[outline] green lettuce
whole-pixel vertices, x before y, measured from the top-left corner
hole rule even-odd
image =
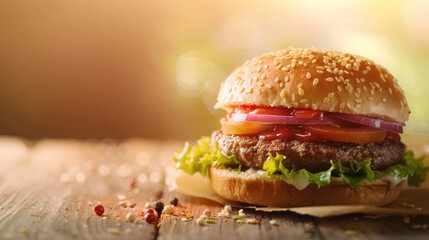
[[[176,168],[180,169],[189,174],[192,175],[196,173],[200,173],[204,177],[206,176],[208,168],[211,166],[216,166],[222,168],[226,168],[231,170],[240,171],[241,169],[241,165],[234,155],[228,157],[221,153],[216,145],[211,144],[210,137],[202,137],[194,148],[191,148],[190,144],[187,142],[182,152],[178,153],[176,157],[173,157],[173,159],[176,163]]]
[[[409,186],[419,186],[425,179],[428,173],[429,167],[423,166],[423,158],[416,159],[412,152],[407,152],[404,156],[404,164],[400,164],[392,166],[383,171],[371,170],[371,159],[361,162],[352,159],[343,165],[339,162],[330,161],[330,168],[324,171],[314,173],[303,169],[288,169],[281,163],[286,157],[277,153],[275,157],[270,154],[263,166],[263,168],[266,172],[267,177],[274,179],[293,179],[299,175],[305,175],[308,181],[315,184],[319,187],[329,185],[331,181],[331,177],[339,177],[349,184],[351,188],[357,188],[363,186],[363,181],[373,182],[387,175],[398,178],[407,178]],[[205,177],[210,166],[226,169],[237,171],[241,171],[241,164],[234,155],[228,156],[221,153],[216,143],[212,144],[209,137],[202,137],[196,146],[192,148],[189,143],[185,143],[185,148],[172,159],[176,162],[176,167],[191,175],[198,173]]]
[[[429,168],[424,166],[423,161],[424,157],[416,159],[412,152],[408,152],[404,155],[405,165],[395,165],[390,167],[386,169],[386,173],[394,177],[404,178],[407,177],[408,181],[408,185],[417,187],[420,186],[427,176]]]

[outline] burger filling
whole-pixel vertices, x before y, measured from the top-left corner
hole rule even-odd
[[[362,186],[364,181],[372,182],[381,179],[397,182],[407,179],[409,185],[418,186],[423,182],[429,169],[423,166],[423,159],[416,159],[411,152],[405,153],[405,145],[401,143],[399,134],[405,124],[364,116],[326,112],[304,109],[275,108],[247,106],[229,107],[228,115],[221,120],[222,129],[214,132],[212,138],[204,137],[200,140],[198,145],[192,148],[187,143],[185,149],[174,158],[178,168],[191,175],[198,172],[205,177],[210,166],[238,171],[253,170],[262,172],[266,177],[276,180],[284,180],[288,182],[298,178],[306,178],[307,182],[316,184],[320,187],[327,185],[334,179],[346,182],[353,188]]]

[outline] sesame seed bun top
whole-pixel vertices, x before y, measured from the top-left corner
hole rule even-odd
[[[358,114],[392,121],[403,122],[407,120],[410,112],[405,96],[396,79],[383,67],[364,57],[330,50],[288,48],[267,53],[248,61],[243,65],[239,67],[222,83],[215,108],[222,108],[227,109],[232,106],[247,105],[295,108],[300,108],[352,114]]]

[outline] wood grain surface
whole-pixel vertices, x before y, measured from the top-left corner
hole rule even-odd
[[[197,239],[429,239],[429,216],[370,216],[358,214],[318,219],[310,216],[304,216],[289,212],[277,213],[256,212],[248,209],[243,210],[247,217],[257,219],[257,224],[241,224],[230,218],[223,218],[216,215],[225,207],[212,201],[169,192],[164,185],[164,174],[163,167],[170,158],[173,151],[182,148],[182,142],[172,141],[152,141],[137,139],[131,139],[119,142],[108,139],[100,141],[52,140],[28,141],[11,137],[0,137],[0,239]],[[134,223],[127,222],[125,217],[128,212],[139,214],[146,203],[161,199],[166,205],[172,197],[178,197],[180,207],[175,207],[172,215],[164,215],[159,227],[146,223],[139,215]],[[409,135],[402,138],[418,155],[429,153],[429,136]],[[194,221],[206,208],[211,210],[215,223],[199,226]],[[106,209],[103,216],[96,216],[92,210],[95,205],[102,203]],[[277,220],[278,226],[271,225],[269,220]],[[233,209],[231,216],[237,215],[239,209]],[[129,184],[134,181],[136,186]]]

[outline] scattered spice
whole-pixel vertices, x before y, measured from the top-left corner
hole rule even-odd
[[[127,213],[126,217],[127,221],[132,222],[134,222],[136,218],[136,215],[132,212],[128,212],[130,213]]]
[[[178,205],[178,199],[175,197],[171,199],[170,202],[171,205],[176,206]]]
[[[147,223],[152,224],[156,224],[158,220],[158,216],[154,213],[147,213],[144,215],[144,219]]]
[[[355,230],[354,230],[349,229],[345,231],[345,234],[348,236],[357,236],[358,232]]]
[[[256,219],[252,218],[253,219],[247,219],[246,222],[248,224],[258,224],[258,221]]]
[[[200,219],[199,217],[196,221],[196,225],[197,224],[201,226],[204,226],[206,223],[205,219],[200,217]]]
[[[278,226],[278,224],[276,220],[270,220],[269,224],[270,222],[270,225],[274,226]]]
[[[206,220],[205,218],[206,223],[211,223],[211,224],[215,223],[215,220],[211,218],[207,218]]]
[[[209,209],[205,209],[203,212],[203,215],[209,216],[210,218],[211,214],[211,211]]]
[[[232,208],[231,205],[225,205],[224,208],[224,210],[228,212],[232,212]]]
[[[164,212],[167,214],[171,214],[173,211],[173,206],[172,205],[168,205],[164,207]]]
[[[104,212],[104,208],[103,205],[97,205],[93,208],[94,211],[98,216],[102,216]]]
[[[110,234],[115,235],[119,235],[120,231],[119,233],[119,229],[115,228],[107,228],[107,232]]]
[[[164,204],[160,201],[159,201],[155,203],[155,210],[158,214],[158,216],[160,216],[162,212],[162,211],[164,208]]]

